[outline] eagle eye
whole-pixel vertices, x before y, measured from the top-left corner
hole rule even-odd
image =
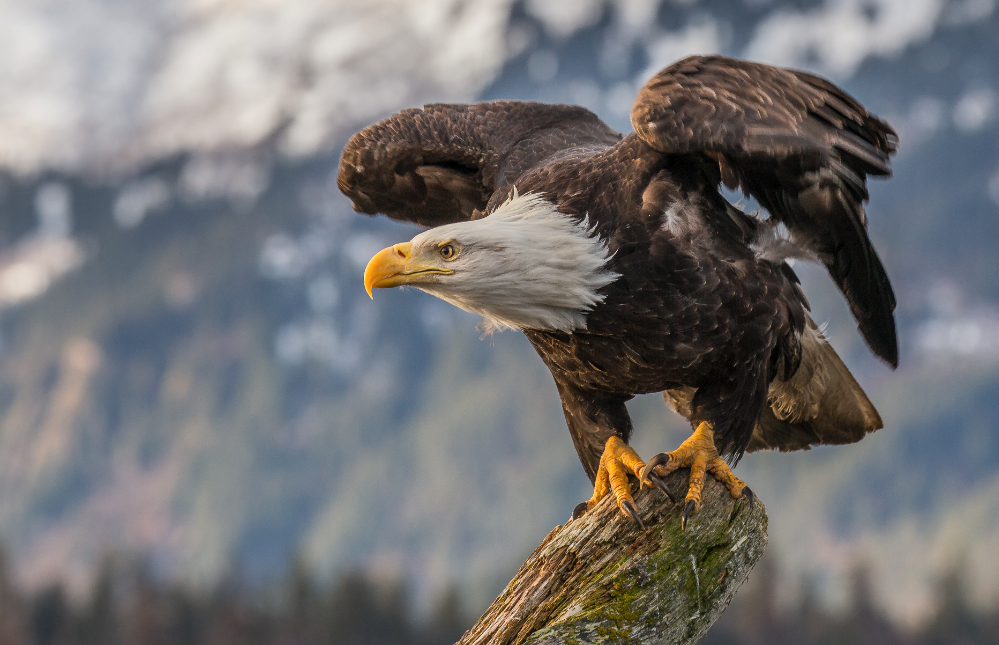
[[[454,259],[457,255],[457,250],[453,244],[448,243],[440,246],[438,251],[440,255],[445,261],[449,261]]]

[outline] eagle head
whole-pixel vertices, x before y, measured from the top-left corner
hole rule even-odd
[[[372,296],[372,289],[408,285],[427,292],[470,312],[482,315],[490,328],[540,329],[569,332],[586,328],[586,315],[607,297],[600,290],[620,276],[605,267],[611,255],[605,242],[589,228],[587,219],[560,212],[555,205],[536,194],[518,195],[514,195],[485,218],[441,226],[421,233],[408,242],[394,245],[379,252],[368,263],[364,276],[365,289]]]

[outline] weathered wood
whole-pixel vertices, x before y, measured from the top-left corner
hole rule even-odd
[[[673,505],[657,490],[644,489],[634,496],[646,529],[642,530],[631,519],[620,514],[610,495],[584,517],[553,529],[479,621],[462,638],[459,645],[574,645],[584,643],[689,644],[700,638],[725,609],[765,549],[767,538],[767,517],[763,504],[757,501],[751,509],[746,499],[733,500],[725,488],[708,476],[701,511],[690,519],[686,532],[681,531],[682,502]],[[679,494],[685,493],[689,471],[685,469],[671,475],[666,483]]]

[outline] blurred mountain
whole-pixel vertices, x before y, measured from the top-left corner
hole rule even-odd
[[[363,566],[385,576],[410,576],[422,591],[458,580],[473,603],[483,604],[541,538],[589,494],[564,424],[552,378],[522,335],[507,333],[480,340],[474,318],[417,291],[385,292],[368,301],[359,276],[374,251],[415,234],[415,228],[353,214],[334,184],[338,153],[351,131],[396,109],[426,101],[520,98],[585,104],[623,131],[634,92],[653,71],[687,53],[716,51],[803,66],[831,76],[898,128],[902,141],[894,180],[872,185],[871,231],[898,291],[902,368],[893,373],[869,357],[837,292],[821,270],[798,265],[817,316],[881,410],[887,427],[857,445],[801,453],[748,455],[738,470],[769,505],[773,548],[785,563],[786,595],[806,573],[834,606],[856,561],[874,562],[874,590],[897,616],[914,621],[930,602],[933,578],[963,556],[976,565],[968,577],[982,605],[999,599],[999,563],[991,555],[999,542],[999,257],[999,102],[999,20],[991,0],[773,3],[757,0],[682,2],[463,2],[380,3],[162,2],[89,1],[90,19],[70,28],[78,13],[57,11],[61,3],[0,3],[16,60],[0,67],[0,364],[0,527],[23,579],[37,586],[68,574],[80,589],[102,553],[115,550],[148,553],[157,574],[209,585],[236,562],[249,576],[273,576],[298,555],[322,574]],[[679,443],[686,428],[654,395],[633,404],[639,452],[650,455]]]

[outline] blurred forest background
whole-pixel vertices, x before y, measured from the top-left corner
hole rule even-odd
[[[895,126],[902,140],[894,180],[873,184],[869,228],[898,291],[902,366],[894,373],[869,356],[838,293],[821,270],[798,264],[815,316],[879,407],[887,427],[855,446],[745,457],[737,470],[768,506],[771,537],[768,556],[705,643],[995,643],[999,632],[999,86],[999,12],[989,0],[0,0],[0,542],[0,643],[446,643],[471,624],[534,546],[590,492],[567,433],[552,378],[523,337],[509,332],[480,341],[475,318],[417,291],[364,294],[360,273],[374,250],[411,237],[416,229],[355,214],[334,185],[339,152],[353,131],[403,108],[430,102],[516,98],[583,104],[623,132],[636,90],[658,69],[688,54],[717,52],[807,69],[830,77]],[[631,404],[640,454],[673,448],[689,430],[653,395]]]

